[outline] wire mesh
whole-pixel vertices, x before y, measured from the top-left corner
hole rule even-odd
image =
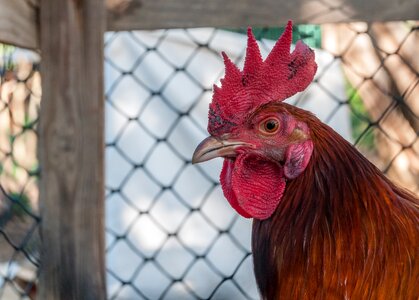
[[[196,166],[191,165],[192,152],[200,140],[206,136],[207,111],[213,86],[223,74],[223,65],[219,52],[224,51],[242,67],[246,41],[244,31],[203,28],[107,33],[105,39],[106,137],[106,191],[107,281],[109,299],[259,299],[253,275],[250,242],[251,221],[239,217],[228,205],[219,186],[220,159]],[[418,89],[419,62],[417,58],[418,22],[394,22],[368,25],[364,23],[296,26],[294,39],[301,38],[315,48],[319,69],[313,84],[304,92],[291,98],[289,102],[316,113],[319,118],[329,124],[350,141],[391,178],[419,194]],[[36,158],[37,129],[40,100],[40,82],[37,59],[22,64],[16,48],[3,47],[0,53],[0,299],[26,299],[35,297],[36,270],[38,266],[39,236],[38,191],[36,182],[39,175],[39,168]],[[265,57],[282,29],[260,28],[255,31]]]
[[[224,199],[218,182],[221,160],[195,166],[191,165],[192,150],[206,134],[207,111],[213,85],[223,75],[223,64],[219,53],[225,50],[235,62],[242,66],[246,40],[243,30],[202,29],[186,29],[108,33],[105,40],[106,126],[106,213],[108,295],[110,299],[257,299],[258,295],[253,276],[250,243],[251,222],[237,216]],[[287,101],[314,112],[320,119],[332,126],[392,178],[417,193],[418,189],[418,90],[418,62],[414,54],[418,44],[418,26],[414,21],[383,24],[351,24],[329,25],[319,26],[298,26],[294,32],[295,38],[301,38],[315,48],[319,69],[312,85],[304,92]],[[255,29],[264,56],[268,53],[281,29]]]
[[[0,44],[0,299],[33,299],[35,288],[36,273],[39,262],[39,240],[38,226],[40,220],[38,210],[38,192],[37,181],[39,173],[36,155],[37,137],[36,130],[39,116],[40,94],[40,80],[36,56],[32,53],[23,51],[10,46]]]

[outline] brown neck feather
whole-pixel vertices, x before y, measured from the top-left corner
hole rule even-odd
[[[312,115],[299,109],[286,106],[288,110],[305,121],[311,130],[311,134],[314,144],[314,150],[309,164],[303,174],[288,183],[282,200],[272,217],[264,221],[254,220],[252,244],[256,279],[263,299],[409,299],[416,299],[419,295],[419,204],[418,199],[392,184],[384,175],[350,144],[330,128]]]

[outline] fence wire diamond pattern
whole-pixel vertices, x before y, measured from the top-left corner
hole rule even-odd
[[[246,41],[244,31],[203,28],[109,33],[105,35],[106,179],[106,197],[107,279],[109,299],[259,299],[253,276],[250,243],[251,221],[238,217],[225,200],[218,183],[221,159],[196,166],[191,165],[192,150],[206,135],[207,110],[213,86],[223,74],[223,64],[219,53],[224,50],[242,67]],[[419,43],[417,21],[369,24],[362,23],[296,27],[294,35],[315,47],[319,70],[313,83],[306,91],[287,101],[311,111],[351,142],[392,179],[419,194],[419,151],[418,62],[415,52]],[[1,50],[0,121],[0,299],[33,299],[40,247],[37,179],[40,174],[36,156],[37,129],[40,100],[40,85],[37,59],[26,65],[17,64],[16,49]],[[255,29],[263,54],[267,55],[281,29]]]
[[[258,295],[253,276],[250,247],[250,221],[237,217],[224,199],[218,183],[220,160],[200,166],[192,166],[190,161],[193,149],[206,133],[207,108],[213,86],[223,74],[223,64],[218,52],[224,50],[241,65],[243,59],[246,40],[243,31],[235,32],[213,29],[191,29],[187,30],[165,30],[150,32],[107,33],[105,51],[107,174],[107,245],[109,298],[115,299],[257,299]],[[403,102],[393,92],[385,91],[392,104],[381,112],[379,118],[374,120],[371,115],[377,113],[368,109],[357,91],[367,81],[373,81],[375,75],[386,67],[385,56],[371,75],[356,74],[363,79],[356,86],[354,76],[344,76],[358,65],[346,60],[354,41],[333,55],[329,51],[317,50],[317,58],[320,68],[314,82],[306,92],[292,98],[290,102],[313,111],[361,150],[384,170],[389,171],[399,155],[410,155],[402,151],[417,151],[417,133],[412,134],[408,143],[402,146],[400,134],[392,137],[388,134],[389,126],[387,120],[390,113],[398,114]],[[264,29],[257,32],[265,56],[274,42],[264,37],[278,36],[279,31]],[[394,156],[377,153],[376,143],[380,139],[401,146]],[[313,45],[316,27],[302,27],[298,33]],[[348,28],[356,40],[368,35],[368,30],[357,24]],[[406,32],[405,40],[415,34],[416,26]],[[413,85],[417,84],[417,71],[412,79]],[[415,89],[411,85],[407,93]]]
[[[8,46],[0,44],[0,299],[28,299],[33,295],[39,260],[40,239],[38,230],[40,219],[38,209],[38,190],[37,181],[39,173],[38,162],[36,157],[37,137],[37,128],[41,95],[40,90],[40,78],[36,55]]]

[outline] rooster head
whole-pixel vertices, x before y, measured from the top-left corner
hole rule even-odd
[[[191,162],[198,163],[217,157],[223,157],[224,161],[220,179],[224,194],[231,205],[240,215],[249,218],[266,219],[270,217],[277,207],[285,190],[286,181],[294,179],[303,172],[309,162],[313,148],[310,132],[306,123],[289,111],[282,101],[298,92],[303,91],[312,81],[317,69],[313,51],[301,41],[297,42],[294,51],[290,53],[292,37],[292,22],[289,21],[283,33],[265,60],[262,59],[257,42],[250,28],[248,30],[248,43],[243,71],[239,70],[226,54],[222,53],[225,66],[225,76],[221,81],[221,87],[214,85],[213,97],[209,107],[208,137],[197,146]]]

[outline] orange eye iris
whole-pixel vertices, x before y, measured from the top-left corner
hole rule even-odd
[[[263,121],[261,125],[261,130],[266,133],[271,134],[275,133],[278,131],[279,127],[279,121],[276,119],[268,119],[264,121]]]

